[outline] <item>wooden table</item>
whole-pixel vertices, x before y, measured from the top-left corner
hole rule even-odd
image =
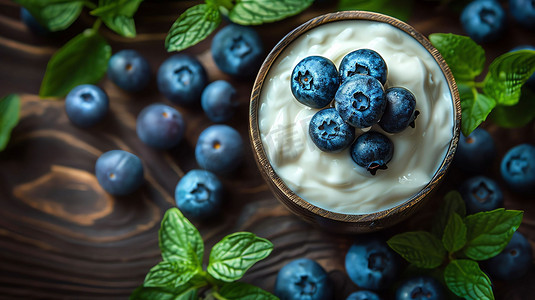
[[[166,209],[174,206],[174,187],[184,173],[197,167],[194,157],[194,146],[201,131],[211,124],[200,109],[179,108],[187,122],[186,138],[180,145],[169,151],[156,151],[142,144],[135,134],[135,117],[143,107],[154,102],[170,103],[157,90],[154,79],[147,90],[133,95],[124,92],[105,79],[99,84],[110,96],[111,110],[105,121],[93,128],[84,130],[74,127],[65,116],[63,100],[40,100],[37,94],[49,57],[66,41],[92,24],[92,18],[86,13],[68,30],[46,38],[35,36],[19,21],[19,8],[9,0],[0,0],[0,96],[15,92],[22,96],[21,119],[6,150],[0,153],[0,298],[119,298],[124,299],[141,283],[149,268],[160,261],[157,232],[161,218]],[[275,200],[262,179],[254,161],[247,134],[248,103],[253,80],[234,79],[220,72],[215,65],[209,53],[211,37],[184,52],[196,55],[207,69],[210,80],[227,79],[238,88],[240,105],[237,114],[229,124],[239,130],[247,145],[244,163],[233,175],[222,178],[226,189],[224,213],[209,222],[196,224],[209,248],[225,235],[237,231],[250,231],[271,240],[275,246],[273,253],[250,270],[243,280],[272,291],[278,270],[292,259],[303,257],[315,259],[328,271],[336,286],[336,299],[344,299],[349,293],[358,289],[348,278],[344,266],[344,256],[350,244],[360,237],[333,235],[312,227],[291,214]],[[101,32],[111,44],[114,52],[132,47],[147,57],[154,72],[170,54],[164,50],[163,39],[175,18],[195,1],[145,1],[135,17],[139,35],[134,39],[122,38],[103,28]],[[146,185],[133,195],[125,197],[111,197],[100,188],[94,175],[94,164],[100,154],[111,149],[123,149],[137,154],[144,162]],[[527,236],[533,245],[535,241],[535,196],[523,197],[509,193],[499,178],[498,165],[506,150],[522,142],[535,142],[535,126],[533,122],[523,129],[509,130],[499,128],[490,123],[484,125],[497,140],[498,156],[488,174],[500,181],[506,195],[505,208],[525,210],[524,222],[519,230]],[[435,32],[450,32],[462,34],[457,12],[437,7],[433,2],[418,1],[410,24],[425,35]],[[321,6],[315,5],[304,13],[278,23],[257,27],[268,51],[289,31],[310,18],[336,9],[333,5]],[[410,220],[385,233],[387,235],[428,225],[442,196],[466,177],[457,170],[453,169],[426,209]],[[494,44],[485,45],[489,60],[519,44],[535,44],[535,35],[510,21],[504,39]],[[535,285],[535,273],[533,265],[528,275],[514,282],[495,282],[495,293],[499,299],[529,299]]]

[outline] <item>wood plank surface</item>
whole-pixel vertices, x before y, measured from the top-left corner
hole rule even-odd
[[[68,40],[93,22],[86,11],[70,29],[45,38],[33,35],[19,20],[19,7],[11,1],[0,0],[0,96],[14,92],[22,95],[22,110],[20,123],[13,131],[10,144],[0,155],[0,298],[22,298],[124,299],[141,283],[148,270],[160,260],[157,232],[161,218],[167,208],[174,206],[174,187],[185,172],[198,167],[194,157],[194,147],[199,134],[211,123],[199,108],[179,108],[188,124],[185,139],[176,147],[168,151],[153,150],[138,140],[135,131],[135,118],[144,106],[156,102],[170,103],[157,90],[154,78],[147,90],[136,94],[127,94],[105,78],[99,84],[110,96],[110,112],[102,123],[91,129],[80,129],[72,125],[66,117],[63,100],[40,100],[37,94],[49,57]],[[284,264],[296,258],[307,257],[317,260],[328,271],[336,286],[336,299],[342,299],[359,288],[349,280],[344,267],[344,258],[349,245],[360,236],[334,235],[308,225],[292,214],[276,201],[261,177],[254,161],[247,134],[248,107],[253,78],[233,79],[216,68],[209,51],[212,35],[206,40],[185,51],[198,57],[208,71],[210,81],[224,78],[237,87],[240,105],[235,117],[228,123],[239,131],[247,145],[243,165],[231,175],[222,177],[226,195],[222,214],[207,223],[195,223],[209,248],[228,233],[245,230],[269,239],[276,245],[273,254],[250,270],[243,280],[271,291],[278,271]],[[170,26],[179,14],[199,1],[144,1],[135,17],[139,35],[133,39],[122,38],[104,28],[100,31],[110,43],[114,53],[122,49],[135,48],[148,59],[154,73],[162,62],[171,55],[164,50],[163,41]],[[137,154],[144,163],[146,183],[134,196],[112,197],[100,188],[94,175],[94,163],[101,153],[114,149],[122,149]],[[505,193],[505,208],[526,210],[520,230],[535,248],[535,195],[519,196],[510,192],[499,177],[499,160],[510,147],[523,142],[535,143],[535,122],[521,129],[510,130],[499,128],[490,123],[484,125],[497,141],[498,155],[487,175],[498,180]],[[426,35],[436,32],[463,33],[458,20],[458,13],[428,1],[416,1],[415,13],[408,23]],[[335,5],[313,5],[303,13],[283,21],[257,27],[267,51],[290,30],[311,18],[335,10]],[[383,234],[388,235],[415,228],[427,228],[439,201],[446,192],[455,187],[468,176],[453,168],[429,204],[416,216]],[[508,28],[504,38],[497,43],[485,45],[488,61],[520,44],[535,44],[535,34],[518,26],[508,16]],[[512,282],[493,282],[497,299],[530,299],[535,283],[535,270],[532,263],[530,272],[522,279]],[[387,298],[392,296],[390,290],[382,294]]]

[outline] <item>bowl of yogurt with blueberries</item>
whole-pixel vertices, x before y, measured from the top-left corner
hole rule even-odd
[[[461,114],[458,92],[450,70],[438,52],[424,36],[405,23],[391,17],[372,12],[346,11],[317,17],[294,29],[277,44],[264,61],[255,82],[251,98],[250,113],[250,136],[259,169],[277,198],[292,211],[306,220],[330,230],[342,232],[368,232],[383,229],[407,218],[425,203],[431,193],[444,176],[451,162],[458,142]]]

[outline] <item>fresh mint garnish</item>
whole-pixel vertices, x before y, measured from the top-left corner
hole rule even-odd
[[[299,13],[309,7],[315,0],[261,0],[263,1],[255,0],[236,0],[234,6],[230,11],[228,16],[232,22],[243,25],[259,25],[264,23],[275,22]]]
[[[163,261],[152,268],[146,276],[144,284],[131,294],[130,299],[189,299],[194,300],[204,296],[208,299],[241,299],[274,300],[278,298],[260,288],[247,284],[233,281],[240,279],[251,266],[271,253],[273,246],[268,240],[258,237],[252,233],[240,232],[226,236],[211,249],[209,264],[206,271],[202,269],[202,262],[204,250],[204,244],[199,232],[182,214],[177,208],[171,208],[165,213],[159,232],[159,243],[162,254]]]
[[[485,54],[483,49],[468,37],[451,34],[436,33],[430,35],[430,41],[439,51],[449,66],[457,83],[461,100],[462,116],[462,133],[467,136],[484,121],[495,107],[509,106],[516,105],[519,101],[521,93],[521,87],[535,70],[535,50],[522,50],[506,53],[495,59],[490,65],[484,81],[475,81],[475,77],[481,74],[485,61]],[[532,111],[521,112],[521,119],[533,119]]]
[[[435,268],[441,265],[445,257],[446,252],[440,240],[428,232],[424,231],[418,231],[414,232],[408,232],[396,235],[387,241],[388,245],[410,263],[421,268]]]
[[[535,118],[535,101],[532,100],[535,99],[535,93],[525,86],[522,90],[520,98],[518,103],[512,106],[508,106],[500,105],[494,108],[491,113],[490,117],[492,122],[503,128],[515,128],[522,127],[528,124],[531,120]]]
[[[444,278],[447,286],[457,296],[467,299],[482,299],[493,300],[494,296],[492,291],[491,282],[487,275],[481,271],[477,262],[465,259],[452,260],[445,269],[444,274]]]
[[[453,212],[450,216],[449,220],[444,230],[444,233],[442,238],[442,242],[446,251],[450,252],[454,252],[460,250],[466,244],[467,238],[466,236],[467,232],[467,228],[462,219],[457,213]]]
[[[460,217],[464,218],[466,214],[466,210],[465,203],[461,196],[459,192],[455,191],[451,191],[446,194],[439,210],[437,214],[436,222],[433,224],[432,231],[435,236],[439,238],[442,238],[444,230],[452,213],[457,213]]]
[[[17,125],[19,119],[21,104],[19,96],[15,94],[10,94],[0,99],[0,151],[3,151],[6,147],[9,141],[12,129]]]
[[[339,5],[339,10],[360,10],[376,12],[381,13],[392,16],[399,19],[403,21],[407,21],[411,14],[413,6],[413,0],[340,0]]]
[[[137,11],[139,6],[143,0],[99,0],[99,4],[98,7],[90,12],[93,16],[100,17],[107,27],[120,35],[127,37],[136,37],[136,31],[133,16]]]
[[[67,1],[43,0],[39,1],[33,0],[14,0],[15,2],[24,6],[39,23],[51,31],[59,31],[67,28],[79,17],[84,5],[84,1]]]

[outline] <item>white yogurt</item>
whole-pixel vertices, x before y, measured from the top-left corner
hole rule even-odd
[[[453,135],[454,119],[452,97],[446,79],[437,63],[429,52],[410,35],[386,23],[358,20],[350,20],[325,24],[308,31],[289,45],[272,65],[262,88],[259,109],[259,127],[264,148],[270,162],[278,176],[298,195],[312,204],[330,211],[349,214],[371,213],[391,208],[402,203],[419,191],[429,182],[443,161]],[[308,133],[309,121],[318,110],[300,104],[293,96],[290,89],[290,76],[295,65],[306,56],[320,55],[331,59],[337,67],[346,54],[360,48],[374,49],[385,59],[388,69],[386,88],[397,86],[408,88],[415,96],[417,101],[416,109],[420,111],[415,128],[408,128],[398,134],[387,134],[377,124],[371,128],[388,135],[394,144],[394,155],[386,170],[379,170],[374,177],[353,162],[347,149],[339,153],[327,153],[320,150],[313,144]],[[363,132],[357,129],[357,136]]]

